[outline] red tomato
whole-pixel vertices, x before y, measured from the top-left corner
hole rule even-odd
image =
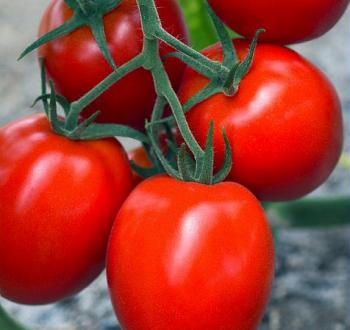
[[[88,285],[103,270],[107,242],[115,215],[132,188],[132,176],[126,155],[118,142],[112,139],[83,142],[75,142],[51,132],[47,119],[42,115],[35,115],[10,124],[0,130],[0,295],[19,303],[34,304],[50,303],[76,293]]]
[[[113,71],[102,55],[89,28],[83,27],[64,37],[51,42],[41,47],[38,55],[44,58],[48,74],[55,84],[57,91],[71,101],[77,100],[101,81]],[[150,116],[156,96],[153,85],[151,74],[143,69],[138,69],[114,85],[87,108],[83,113],[85,117],[98,110],[102,111],[97,121],[104,122],[111,122],[129,125],[139,129],[144,127],[145,119]],[[104,17],[105,32],[110,51],[115,61],[119,66],[130,60],[142,51],[142,42],[143,38],[140,19],[135,0],[124,0],[117,8]],[[175,0],[156,0],[164,28],[169,32],[187,42],[187,34],[182,15],[178,5]],[[72,16],[72,12],[62,0],[53,0],[43,16],[40,28],[40,36],[63,24]],[[182,77],[184,66],[179,60],[173,58],[166,61],[166,68],[174,87],[178,87]],[[161,48],[161,56],[174,50],[168,46],[162,43]]]
[[[137,165],[144,168],[149,168],[154,167],[146,152],[142,146],[133,149],[128,152],[128,156],[129,160],[133,161]],[[160,146],[165,155],[168,153],[169,149],[167,143],[168,136],[165,133],[161,133],[159,139]],[[173,126],[172,132],[175,145],[179,145],[183,142],[180,134],[177,128]],[[144,179],[133,170],[133,180],[135,186],[139,184]]]
[[[344,13],[349,3],[349,0],[276,0],[209,0],[210,5],[230,28],[247,38],[252,38],[256,30],[260,28],[267,29],[259,38],[260,40],[282,44],[288,44],[306,41],[319,37],[325,33],[333,27]]]
[[[144,148],[142,147],[138,147],[128,152],[128,159],[134,161],[136,165],[146,168],[150,168],[152,165],[150,160]],[[138,184],[144,180],[141,176],[134,171],[133,172],[133,178],[134,186],[138,185]]]
[[[117,315],[123,329],[128,330],[176,330],[180,329],[193,330],[219,329],[244,330],[256,329],[261,319],[269,296],[274,270],[274,255],[272,237],[262,208],[254,196],[247,190],[238,184],[229,182],[208,186],[196,183],[181,182],[166,176],[157,176],[143,182],[135,188],[121,208],[112,231],[107,256],[107,273],[111,297]]]
[[[210,123],[213,119],[215,126],[214,140],[216,163],[217,167],[222,163],[224,155],[224,144],[220,128],[225,127],[233,150],[233,167],[228,179],[242,184],[263,200],[273,201],[294,199],[309,193],[325,181],[334,168],[341,153],[343,137],[341,107],[336,93],[330,82],[316,67],[293,51],[280,46],[261,44],[257,46],[252,68],[241,83],[237,94],[233,97],[227,97],[223,94],[218,94],[192,108],[187,115],[188,122],[200,144],[204,146]],[[180,91],[180,99],[184,102],[206,85],[209,80],[189,69],[185,74],[183,84]],[[203,51],[208,57],[219,60],[223,59],[220,45],[215,45]],[[242,40],[235,43],[240,59],[247,54],[248,44]]]

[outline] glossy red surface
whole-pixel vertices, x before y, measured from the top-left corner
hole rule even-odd
[[[222,127],[226,129],[233,151],[233,167],[228,179],[243,184],[260,199],[273,201],[294,199],[301,197],[315,189],[326,180],[334,168],[341,154],[343,137],[341,106],[335,89],[326,77],[316,67],[293,51],[281,46],[265,44],[259,44],[256,50],[252,68],[242,81],[236,96],[228,97],[218,94],[192,108],[186,116],[196,138],[204,147],[210,122],[214,121],[215,128],[214,139],[216,168],[222,163],[224,155],[224,145],[222,135]],[[179,95],[183,103],[209,83],[206,78],[189,69],[187,69]],[[213,59],[222,60],[222,49],[217,44],[203,52]],[[247,55],[248,42],[236,41],[239,58],[243,58]]]
[[[261,35],[259,39],[264,41],[282,44],[290,44],[310,40],[321,36],[333,27],[338,21],[345,11],[349,4],[349,0],[294,0],[292,1],[284,0],[208,0],[212,7],[228,26],[238,33],[248,38],[252,38],[256,30],[262,27],[267,31]]]
[[[47,120],[44,115],[34,115],[10,124],[0,129],[0,288],[0,295],[16,302],[28,304],[37,304],[50,303],[76,293],[88,285],[103,270],[108,237],[116,214],[132,187],[132,177],[126,154],[119,143],[113,139],[83,142],[74,142],[52,133]]]
[[[274,269],[274,255],[272,237],[262,208],[254,196],[242,186],[234,183],[223,183],[211,186],[183,182],[164,176],[158,176],[147,180],[138,185],[123,205],[113,227],[108,250],[107,269],[108,280],[112,301],[123,330],[175,330],[179,329],[196,330],[228,329],[233,330],[249,330],[256,329],[262,317],[270,292]]]

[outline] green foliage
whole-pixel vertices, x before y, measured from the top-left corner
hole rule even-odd
[[[192,47],[197,50],[200,50],[218,41],[218,38],[213,25],[207,12],[205,6],[205,0],[178,0],[183,10],[190,34],[190,39]],[[238,36],[237,34],[230,30],[230,35],[234,38]]]
[[[3,308],[0,304],[0,329],[3,330],[28,330],[30,329],[26,328],[13,319]]]
[[[206,11],[205,6],[203,0],[178,0],[183,9],[188,27],[190,32],[190,38],[192,46],[197,50],[203,49],[205,47],[216,42],[218,39],[211,21]]]
[[[350,225],[350,196],[341,196],[339,197],[334,197],[308,198],[286,203],[265,203],[264,207],[272,217],[277,217],[278,223],[276,223],[277,227],[286,227],[301,228],[305,227],[309,228],[326,227],[345,225]]]

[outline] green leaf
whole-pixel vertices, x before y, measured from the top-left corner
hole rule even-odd
[[[350,225],[350,196],[341,196],[339,197],[325,198],[327,197],[319,198],[308,198],[286,203],[265,203],[264,206],[268,213],[275,217],[279,220],[276,225],[300,228],[307,227],[311,228],[324,227],[343,225]]]
[[[86,4],[85,1],[75,0],[77,1],[66,0],[66,4],[74,10],[74,15],[62,25],[51,31],[45,34],[25,49],[20,55],[18,61],[31,52],[50,41],[60,38],[70,33],[83,26],[88,26],[92,32],[99,47],[104,57],[114,71],[117,67],[111,54],[108,47],[104,30],[103,17],[119,5],[122,0],[113,0],[95,3],[91,2],[92,6],[91,10],[84,10]]]
[[[104,28],[103,15],[97,16],[97,15],[92,19],[90,19],[90,28],[99,47],[104,57],[109,64],[113,69],[113,70],[117,70],[117,66],[108,47]]]
[[[180,0],[179,2],[183,9],[186,21],[189,28],[190,36],[190,40],[192,45],[196,50],[200,50],[211,44],[215,43],[218,39],[215,30],[209,17],[206,11],[205,6],[203,0]]]
[[[80,27],[85,25],[86,23],[79,16],[75,15],[71,18],[71,19],[65,22],[64,24],[53,30],[44,35],[34,42],[23,51],[20,55],[18,59],[19,60],[20,60],[28,54],[34,50],[47,43],[55,39],[59,38],[68,34]]]
[[[190,35],[190,39],[193,49],[200,50],[208,46],[217,42],[218,38],[214,27],[208,14],[206,10],[204,0],[178,0],[183,10],[185,17],[186,22],[189,29]],[[231,38],[237,38],[238,34],[230,30],[229,31]]]
[[[11,317],[9,315],[3,308],[0,304],[0,329],[3,330],[29,330],[29,329],[24,327]]]

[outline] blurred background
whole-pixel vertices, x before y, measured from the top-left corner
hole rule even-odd
[[[300,330],[304,329],[327,330],[341,330],[350,329],[350,281],[349,275],[350,265],[350,226],[306,227],[300,229],[300,222],[295,228],[288,227],[282,214],[271,214],[271,221],[279,228],[277,234],[277,261],[276,278],[270,304],[259,330]],[[38,22],[49,0],[23,1],[0,0],[0,127],[13,119],[41,110],[39,105],[35,110],[30,108],[32,101],[39,95],[40,87],[39,69],[34,55],[30,55],[20,62],[16,60],[21,50],[36,37]],[[104,273],[94,284],[77,296],[53,305],[37,307],[20,306],[0,299],[7,310],[33,329],[72,330],[80,329],[91,330],[117,330],[118,326],[109,301]],[[350,10],[346,14],[334,29],[320,39],[292,47],[311,60],[326,73],[336,86],[342,102],[345,120],[346,134],[345,152],[350,153],[349,137],[350,103],[349,83],[350,77]],[[344,157],[334,173],[325,184],[312,194],[313,197],[341,196],[350,193],[349,159]],[[191,0],[183,0],[186,5],[192,29],[198,29],[198,34],[204,33],[207,27],[199,28],[196,18],[195,8],[188,5]],[[196,46],[204,45],[209,41],[204,39],[196,39]],[[320,215],[311,211],[311,216],[316,217]],[[124,141],[129,148],[130,141]],[[338,220],[335,211],[334,222]]]

